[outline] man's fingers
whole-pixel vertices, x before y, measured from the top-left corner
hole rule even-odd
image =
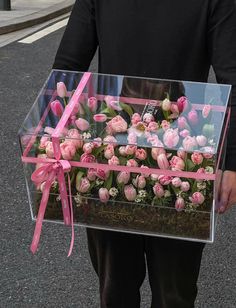
[[[230,192],[228,188],[226,188],[223,184],[222,187],[220,197],[220,204],[219,211],[220,213],[224,213],[226,210],[228,205]]]

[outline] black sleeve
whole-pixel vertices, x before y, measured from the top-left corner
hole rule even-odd
[[[208,34],[208,42],[209,54],[213,68],[215,72],[218,83],[226,83],[232,85],[231,112],[230,126],[227,141],[225,169],[236,171],[236,6],[234,0],[212,0],[209,13]]]
[[[67,26],[58,49],[53,66],[53,68],[58,69],[83,71],[87,71],[89,67],[91,61],[96,51],[98,43],[96,29],[95,18],[95,14],[94,9],[93,0],[76,0]]]

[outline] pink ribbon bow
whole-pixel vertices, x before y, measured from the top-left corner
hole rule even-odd
[[[42,227],[43,220],[50,192],[51,187],[54,181],[58,179],[61,200],[64,220],[64,224],[72,226],[72,234],[70,248],[68,253],[68,257],[70,256],[73,248],[74,240],[73,212],[71,192],[71,186],[69,173],[68,175],[69,197],[69,207],[68,205],[68,201],[66,185],[64,175],[64,173],[67,173],[71,170],[71,164],[66,160],[59,160],[52,163],[47,163],[42,166],[33,172],[31,179],[35,184],[39,185],[45,182],[45,185],[43,191],[43,195],[41,200],[38,214],[33,238],[31,248],[32,253],[36,252],[40,238]]]

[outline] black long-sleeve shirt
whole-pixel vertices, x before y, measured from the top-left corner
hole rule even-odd
[[[150,77],[165,79],[185,80],[207,82],[210,65],[212,65],[219,83],[233,84],[232,97],[232,108],[231,123],[228,138],[226,161],[226,170],[236,170],[236,7],[233,0],[140,0],[77,0],[75,4],[55,59],[54,68],[72,70],[86,71],[88,68],[98,46],[99,46],[99,72],[103,73]]]

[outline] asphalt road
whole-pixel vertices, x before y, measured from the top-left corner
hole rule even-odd
[[[20,126],[50,70],[57,47],[63,30],[60,30],[32,44],[24,45],[16,42],[0,49],[0,157],[0,239],[1,243],[0,256],[0,308],[25,307],[62,307],[99,308],[98,282],[91,265],[87,250],[85,230],[81,228],[76,228],[76,238],[74,250],[71,258],[66,258],[70,240],[70,230],[62,225],[44,224],[39,251],[33,257],[29,251],[34,225],[31,221],[17,139],[17,132]],[[215,244],[207,246],[204,253],[199,281],[199,293],[196,304],[196,308],[236,308],[236,303],[236,207],[219,219]],[[142,289],[142,308],[150,308],[150,290],[146,279]],[[91,68],[96,70],[96,60]]]

